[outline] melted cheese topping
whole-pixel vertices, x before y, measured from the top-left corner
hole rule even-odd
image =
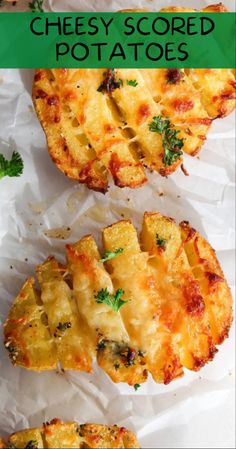
[[[123,221],[116,224],[104,230],[103,238],[106,249],[113,251],[118,243],[124,248],[124,253],[120,257],[120,261],[114,259],[109,262],[111,268],[114,285],[123,288],[125,293],[125,299],[130,301],[122,308],[121,313],[132,342],[136,346],[140,348],[146,355],[147,363],[147,367],[156,381],[165,382],[167,377],[166,371],[168,366],[175,370],[175,378],[182,373],[174,347],[175,346],[170,344],[170,337],[165,334],[161,325],[160,302],[161,302],[155,278],[151,269],[148,264],[149,256],[147,252],[141,252],[135,229],[131,223]]]
[[[11,445],[17,448],[25,448],[30,441],[33,441],[38,448],[80,448],[84,447],[97,448],[114,448],[118,449],[125,448],[140,448],[139,444],[134,434],[123,427],[102,425],[98,424],[86,424],[80,425],[75,422],[71,422],[65,423],[58,419],[54,419],[50,422],[45,424],[40,428],[28,429],[17,432],[9,437],[7,443],[0,439],[3,448],[7,448]]]
[[[99,260],[101,259],[95,242],[93,238],[90,236],[83,239],[72,247],[68,247],[68,257],[70,269],[73,276],[73,289],[77,302],[79,311],[87,322],[89,326],[95,333],[95,334],[103,339],[118,342],[129,341],[129,337],[124,326],[119,313],[113,311],[109,305],[96,303],[96,295],[103,289],[107,289],[110,294],[114,293],[113,285],[110,277],[103,265]]]
[[[41,266],[39,266],[37,270],[41,287],[41,299],[44,305],[44,309],[47,315],[49,325],[51,334],[57,346],[57,355],[61,364],[64,369],[73,369],[87,371],[92,371],[92,358],[95,353],[95,348],[86,334],[86,329],[80,317],[72,300],[72,292],[67,284],[64,280],[60,270],[60,266],[55,259],[50,258]]]
[[[44,311],[39,298],[34,287],[35,280],[30,277],[26,282],[14,302],[4,326],[5,345],[8,351],[13,364],[17,364],[26,368],[40,371],[43,370],[56,368],[56,349],[50,335],[49,330],[44,321]]]
[[[121,221],[103,230],[104,249],[113,252],[122,247],[123,252],[103,264],[96,244],[92,236],[86,236],[73,245],[67,245],[68,267],[63,267],[51,257],[37,270],[42,291],[42,301],[33,288],[34,281],[29,279],[16,299],[4,327],[5,343],[13,363],[36,370],[54,369],[58,358],[65,368],[89,371],[95,354],[99,364],[114,382],[126,382],[131,385],[145,382],[149,371],[155,380],[166,384],[183,374],[183,367],[197,371],[215,356],[216,345],[222,343],[228,334],[232,320],[232,299],[230,291],[214,252],[210,245],[185,221],[177,226],[173,219],[157,213],[145,213],[141,236],[141,249],[135,228],[130,221]],[[123,290],[122,300],[128,301],[116,313],[109,304],[97,303],[97,295],[103,289],[112,296],[118,288]]]
[[[164,151],[162,138],[159,134],[149,130],[149,125],[155,115],[167,117],[179,133],[177,137],[183,139],[183,151],[193,156],[197,154],[206,140],[206,136],[213,119],[228,115],[235,107],[235,72],[229,69],[141,69],[117,69],[113,72],[100,69],[57,69],[47,70],[41,69],[36,71],[33,93],[33,99],[39,119],[46,133],[50,155],[61,171],[92,189],[104,192],[108,189],[108,174],[111,174],[117,186],[135,188],[143,185],[147,180],[144,169],[147,167],[158,172],[165,177],[175,171],[182,162],[182,156],[174,160],[171,165],[165,165],[163,155]],[[221,3],[202,9],[206,12],[224,12],[228,10]],[[198,11],[190,8],[172,7],[160,10],[167,12]],[[169,76],[172,70],[181,72],[182,76]],[[132,85],[132,81],[137,83]]]
[[[87,137],[97,156],[102,162],[104,166],[112,171],[116,184],[120,186],[127,186],[134,187],[134,183],[141,185],[146,179],[142,166],[139,162],[137,157],[132,151],[129,144],[129,140],[122,132],[122,123],[119,115],[114,116],[111,109],[109,108],[107,96],[97,91],[103,80],[103,70],[81,70],[76,71],[68,82],[66,77],[60,82],[57,69],[53,71],[55,77],[60,87],[64,99],[71,109],[78,121],[84,133]],[[114,161],[118,163],[118,167],[114,167]]]

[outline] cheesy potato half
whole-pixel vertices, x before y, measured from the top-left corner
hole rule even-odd
[[[109,185],[109,177],[112,176],[115,184],[120,187],[138,188],[148,181],[145,170],[156,171],[163,176],[168,176],[181,166],[186,175],[183,165],[184,153],[194,156],[198,154],[205,140],[212,121],[219,117],[226,117],[235,108],[235,73],[229,69],[64,69],[37,69],[33,85],[33,102],[39,119],[45,132],[50,156],[60,170],[69,177],[87,185],[91,189],[105,193]],[[203,12],[225,12],[226,8],[221,3],[204,8]],[[190,8],[171,7],[160,10],[165,12],[196,11]]]
[[[27,280],[12,305],[4,327],[4,343],[12,363],[28,369],[38,371],[58,369],[91,372],[94,359],[114,382],[125,382],[138,388],[147,378],[149,373],[156,382],[167,384],[184,374],[184,368],[196,371],[212,360],[217,351],[217,346],[223,342],[228,335],[232,320],[232,299],[230,290],[214,251],[207,241],[185,221],[177,225],[174,220],[159,213],[146,212],[144,216],[140,238],[130,220],[122,220],[102,230],[103,248],[100,252],[92,235],[87,235],[74,244],[66,245],[67,262],[62,266],[52,255],[36,269],[39,286],[38,290],[33,277]]]
[[[138,448],[140,447],[134,434],[123,427],[119,427],[115,425],[111,426],[96,424],[79,424],[75,422],[64,422],[58,419],[54,419],[50,422],[45,422],[41,428],[33,428],[20,431],[13,434],[6,439],[0,439],[0,448],[23,449],[57,448],[105,448]]]

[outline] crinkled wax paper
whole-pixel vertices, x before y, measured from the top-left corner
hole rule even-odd
[[[229,284],[234,287],[234,114],[223,120],[216,120],[198,158],[185,157],[185,164],[191,176],[185,177],[180,170],[168,179],[164,179],[156,174],[149,175],[149,184],[135,191],[111,187],[106,195],[95,193],[68,179],[56,169],[48,154],[44,135],[33,109],[30,95],[33,73],[29,70],[0,70],[0,151],[10,158],[13,149],[17,148],[22,155],[25,165],[24,174],[19,178],[4,178],[0,182],[0,325],[4,322],[13,299],[27,276],[33,275],[35,265],[42,262],[51,252],[63,261],[65,240],[50,238],[44,232],[60,227],[70,227],[71,231],[64,235],[68,241],[74,241],[91,231],[99,241],[99,229],[123,217],[131,217],[139,228],[143,212],[157,210],[180,221],[185,219],[206,236],[216,250]],[[93,375],[69,372],[62,375],[55,372],[35,373],[11,366],[1,338],[0,345],[0,428],[3,435],[28,426],[36,426],[54,417],[81,422],[117,423],[136,431],[143,448],[234,448],[234,339],[232,330],[229,339],[222,345],[214,361],[198,373],[186,372],[186,376],[168,386],[156,385],[151,379],[137,391],[123,384],[116,385],[95,365]],[[46,3],[48,10],[107,10],[138,6],[157,8],[170,4],[202,6],[211,2],[195,1],[171,1],[97,0],[52,0]],[[227,6],[233,9],[233,1],[226,1]],[[23,3],[19,0],[17,8]]]

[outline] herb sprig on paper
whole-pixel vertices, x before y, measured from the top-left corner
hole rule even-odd
[[[165,166],[170,166],[180,158],[183,153],[181,149],[183,148],[184,143],[183,139],[179,138],[178,135],[180,131],[175,129],[169,120],[160,115],[153,117],[153,121],[149,125],[149,129],[151,132],[155,132],[161,135],[162,137],[163,148],[164,148],[163,162]]]
[[[100,260],[101,263],[107,262],[107,261],[112,259],[119,255],[120,254],[122,254],[124,250],[123,248],[119,248],[113,251],[114,252],[110,251],[105,251],[103,254],[101,259]]]
[[[12,155],[11,160],[7,160],[1,153],[0,156],[0,179],[1,179],[6,176],[13,177],[19,177],[23,172],[24,164],[22,159],[19,153],[15,151],[14,151]]]
[[[101,289],[95,296],[96,302],[99,304],[106,304],[111,307],[113,311],[118,312],[121,307],[125,305],[128,301],[125,301],[121,299],[124,293],[124,291],[120,288],[116,290],[115,294],[111,295],[106,287],[105,289]]]
[[[43,1],[45,0],[32,0],[32,1],[28,3],[29,7],[30,8],[32,12],[40,13],[44,12],[43,5]]]

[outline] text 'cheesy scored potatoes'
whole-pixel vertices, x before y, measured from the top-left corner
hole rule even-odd
[[[167,384],[184,374],[184,368],[197,371],[214,357],[218,345],[222,343],[228,335],[232,320],[232,299],[230,291],[214,251],[206,240],[185,221],[177,225],[174,220],[159,213],[147,212],[144,216],[140,238],[130,220],[119,221],[103,230],[103,249],[101,253],[92,235],[87,235],[77,242],[66,246],[67,261],[63,266],[52,255],[36,269],[40,290],[36,289],[34,278],[28,278],[14,302],[4,325],[4,343],[12,363],[31,370],[40,371],[57,369],[91,372],[94,359],[114,382],[125,382],[137,388],[146,381],[149,373],[156,382]]]
[[[199,29],[202,35],[208,34],[213,29],[213,22],[210,18],[204,17],[173,17],[167,20],[165,17],[156,15],[141,17],[140,18],[135,25],[133,16],[124,17],[124,35],[129,36],[137,32],[141,35],[145,36],[150,35],[152,31],[157,35],[163,35],[169,32],[174,38],[176,34],[187,35],[196,35]],[[44,16],[37,16],[30,22],[30,28],[33,34],[39,36],[48,36],[51,30],[55,30],[57,36],[67,36],[71,35],[76,36],[96,35],[99,31],[104,35],[108,37],[112,32],[111,28],[114,21],[113,17],[107,18],[93,16],[87,19],[86,16],[66,17],[57,17],[57,19]]]
[[[64,422],[56,418],[48,422],[44,423],[42,427],[27,429],[14,433],[6,439],[0,438],[0,449],[25,449],[58,448],[56,449],[65,448],[100,448],[109,449],[114,448],[118,449],[125,448],[138,448],[140,447],[135,435],[124,427],[119,427],[115,425],[110,426],[97,424],[79,424],[75,422]]]
[[[45,132],[50,156],[60,170],[69,177],[87,185],[91,189],[105,193],[109,186],[110,175],[118,187],[138,188],[147,182],[146,170],[158,172],[162,176],[168,176],[180,167],[187,174],[183,165],[185,152],[193,157],[198,154],[205,141],[213,120],[227,116],[235,107],[235,90],[236,86],[234,71],[228,69],[77,69],[40,69],[36,71],[33,88],[33,100],[37,114]],[[227,9],[220,3],[203,9],[204,12],[223,12]],[[194,12],[195,9],[172,7],[163,9],[164,12]],[[139,23],[142,32],[148,32],[143,21]],[[109,22],[104,22],[104,32],[109,33]],[[83,32],[82,22],[79,23],[77,33]],[[132,23],[128,22],[127,32],[132,32]],[[95,22],[90,22],[96,32]],[[185,31],[180,27],[179,33]]]

